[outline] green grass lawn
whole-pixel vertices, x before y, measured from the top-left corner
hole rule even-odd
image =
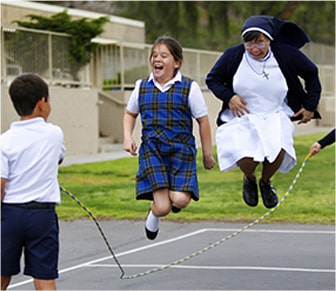
[[[144,220],[151,201],[135,201],[135,177],[137,170],[137,158],[124,158],[111,161],[61,167],[59,171],[59,183],[72,193],[99,219],[125,219]],[[284,202],[274,213],[262,222],[264,223],[276,222],[287,223],[335,224],[335,146],[331,145],[322,150],[319,154],[309,159],[301,176],[292,191]],[[198,174],[200,193],[200,198],[198,202],[192,201],[188,208],[177,214],[170,213],[165,219],[175,221],[190,221],[211,220],[227,222],[251,222],[268,211],[263,205],[260,196],[259,205],[253,208],[249,207],[243,202],[241,193],[242,183],[242,174],[238,168],[224,174],[218,170],[218,166],[210,171],[203,169],[201,151],[199,150],[198,161]],[[295,145],[297,156],[297,166],[288,173],[284,174],[278,173],[273,177],[272,182],[277,191],[279,198],[283,197],[296,175],[313,142],[321,138],[324,134],[316,134],[295,137]],[[85,211],[63,192],[62,195],[62,204],[57,207],[59,218],[65,220],[71,220],[89,217]],[[260,166],[257,173],[260,178]]]

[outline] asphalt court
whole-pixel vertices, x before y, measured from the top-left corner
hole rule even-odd
[[[160,271],[156,271],[135,279],[120,279],[121,272],[109,252],[94,222],[89,219],[69,222],[60,221],[60,236],[61,246],[59,268],[60,277],[57,281],[57,290],[335,290],[335,226],[326,225],[258,224],[230,239],[224,240],[227,236],[242,229],[245,224],[230,224],[217,222],[174,223],[162,220],[158,238],[151,242],[144,237],[144,221],[103,221],[99,222],[112,248],[127,276],[137,275],[167,265],[201,250],[220,240],[219,245],[179,264]],[[30,277],[19,275],[13,277],[9,290],[33,290],[33,284]]]

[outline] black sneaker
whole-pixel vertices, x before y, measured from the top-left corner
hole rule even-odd
[[[273,186],[270,182],[267,184],[265,184],[260,178],[259,185],[261,194],[264,205],[267,208],[271,208],[275,207],[278,203],[278,199],[277,194]]]
[[[153,240],[157,237],[159,230],[158,230],[154,232],[150,231],[145,227],[146,235],[146,236],[149,240]]]
[[[181,208],[175,207],[177,206],[172,205],[171,210],[173,213],[177,213],[181,211]]]
[[[147,229],[146,224],[146,221],[145,223],[145,228],[146,236],[149,240],[153,240],[157,237],[159,230],[158,228],[158,230],[153,232]],[[147,222],[147,218],[151,210],[151,208],[149,208],[146,218],[146,220]]]
[[[243,198],[245,203],[249,206],[253,207],[257,206],[258,202],[258,189],[256,181],[256,179],[254,179],[254,182],[246,178],[248,177],[244,177],[243,186]]]

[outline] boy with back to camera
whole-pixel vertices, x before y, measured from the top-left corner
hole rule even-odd
[[[63,132],[59,127],[46,122],[51,110],[48,85],[38,76],[30,73],[19,75],[11,84],[9,90],[9,94],[15,109],[21,120],[13,122],[8,130],[0,136],[1,162],[1,279],[1,289],[6,290],[13,275],[20,273],[20,258],[24,249],[24,274],[33,277],[36,290],[56,290],[55,278],[58,278],[59,232],[57,215],[55,211],[55,205],[60,203],[60,194],[58,180],[58,167],[64,158],[65,150]]]

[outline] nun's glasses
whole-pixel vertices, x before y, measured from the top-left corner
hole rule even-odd
[[[248,42],[250,43],[244,43],[245,48],[250,49],[251,49],[255,46],[260,49],[264,48],[266,46],[266,42],[264,41],[256,43],[254,43]]]

